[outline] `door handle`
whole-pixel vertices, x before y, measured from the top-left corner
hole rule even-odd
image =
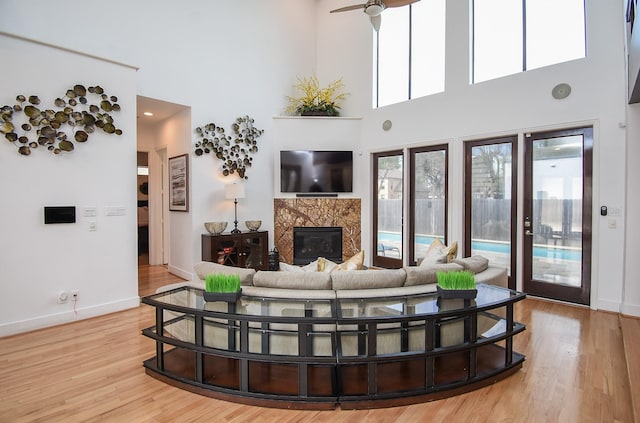
[[[525,233],[526,236],[533,236],[535,235],[532,231],[528,230],[526,230]]]

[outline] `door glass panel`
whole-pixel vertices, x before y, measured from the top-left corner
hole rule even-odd
[[[581,269],[582,257],[582,213],[583,191],[583,158],[582,135],[534,140],[532,147],[532,192],[533,202],[531,222],[533,241],[532,268],[532,278],[539,281],[580,287],[582,279]]]
[[[512,189],[512,143],[497,143],[499,144],[478,145],[471,148],[471,202],[470,206],[471,244],[471,255],[481,255],[489,259],[490,263],[506,268],[511,276],[511,249]]]
[[[381,156],[377,156],[377,257],[388,257],[401,260],[403,256],[402,251],[403,247],[402,236],[403,196],[403,157],[401,153],[400,155]]]
[[[446,189],[446,150],[440,150],[417,152],[413,154],[414,166],[414,193],[413,217],[414,221],[414,254],[416,259],[424,257],[429,246],[435,238],[439,238],[441,242],[446,243],[445,237],[446,225],[446,205],[445,201]]]

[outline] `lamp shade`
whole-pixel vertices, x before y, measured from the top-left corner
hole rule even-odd
[[[236,199],[245,198],[245,190],[244,186],[245,185],[233,183],[235,184],[229,184],[225,185],[225,199],[232,199],[230,200]]]

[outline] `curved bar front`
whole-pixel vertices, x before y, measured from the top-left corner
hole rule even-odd
[[[141,301],[156,308],[156,325],[143,330],[143,334],[156,341],[156,356],[143,362],[148,374],[175,386],[211,397],[254,405],[300,409],[371,408],[408,404],[448,397],[489,385],[510,375],[522,367],[524,356],[513,351],[513,336],[526,328],[513,320],[513,305],[525,298],[525,294],[494,286],[479,284],[476,299],[443,299],[434,294],[379,298],[342,298],[338,295],[304,300],[243,296],[236,302],[205,302],[202,289],[183,287],[145,297]]]

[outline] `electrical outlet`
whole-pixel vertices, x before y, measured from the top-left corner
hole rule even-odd
[[[69,297],[67,292],[65,291],[61,291],[58,293],[57,302],[59,304],[63,304],[68,302]]]

